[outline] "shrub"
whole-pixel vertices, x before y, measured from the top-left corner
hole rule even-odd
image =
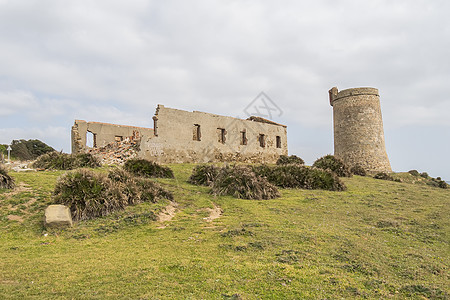
[[[385,180],[394,181],[394,178],[387,174],[388,173],[382,172],[380,172],[375,175],[374,176],[375,179]]]
[[[164,189],[156,183],[148,179],[144,178],[138,178],[123,169],[117,168],[109,172],[108,177],[125,195],[127,199],[127,203],[131,205],[149,201],[155,203],[158,199],[163,198],[173,200],[173,195],[169,192]]]
[[[348,166],[340,159],[339,159],[332,155],[327,155],[318,159],[314,162],[313,167],[319,168],[325,170],[329,169],[335,173],[340,177],[349,177],[353,176]]]
[[[295,164],[304,165],[304,160],[301,158],[295,155],[288,156],[284,155],[280,155],[280,156],[276,163],[278,165]]]
[[[144,159],[130,159],[125,162],[124,166],[125,170],[131,173],[139,176],[148,177],[173,178],[174,178],[173,172],[170,168],[162,166],[154,162],[149,161]]]
[[[236,198],[247,199],[272,199],[280,196],[280,194],[276,187],[270,183],[264,178],[257,176],[249,166],[234,166],[232,167],[225,167],[220,170],[212,185],[212,193],[216,195],[230,195]]]
[[[90,153],[80,153],[74,155],[74,164],[75,168],[94,168],[99,167],[101,166],[100,161],[99,159]]]
[[[353,166],[350,170],[352,174],[362,176],[366,176],[367,174],[365,169],[359,165],[354,165],[356,166]]]
[[[0,168],[0,189],[13,189],[15,186],[15,182],[13,178],[9,176],[6,170],[1,165]]]
[[[188,180],[189,183],[196,185],[201,185],[210,186],[218,174],[220,169],[220,168],[213,165],[199,165],[195,166],[191,175]]]
[[[254,166],[253,169],[256,174],[265,178],[271,183],[277,186],[285,188],[319,189],[335,191],[342,191],[346,189],[344,183],[338,178],[336,174],[328,170],[324,170],[316,168],[310,168],[305,166],[295,165],[273,166],[273,167],[266,165],[262,165],[258,166]]]
[[[68,154],[54,151],[43,155],[39,157],[33,164],[34,168],[44,169],[63,170],[72,170],[78,168],[92,168],[99,167],[100,163],[98,159],[89,153],[72,154]]]
[[[58,180],[53,195],[55,203],[68,206],[72,214],[73,220],[84,220],[91,219],[96,217],[103,216],[115,211],[124,209],[127,204],[127,200],[124,194],[104,174],[98,173],[85,169],[80,169],[75,171],[69,172],[61,176]]]
[[[437,178],[431,178],[431,180],[426,184],[428,185],[445,189],[449,188],[449,185],[439,177]]]
[[[85,220],[107,215],[115,211],[123,210],[126,206],[148,201],[156,202],[159,198],[163,198],[173,199],[172,194],[162,188],[157,184],[147,179],[141,178],[137,178],[130,174],[122,170],[113,170],[108,175],[91,171],[87,169],[79,169],[67,173],[61,176],[58,180],[53,193],[53,198],[56,203],[68,206],[72,214],[73,220]]]
[[[430,178],[429,177],[428,173],[426,172],[422,172],[424,173],[420,173],[420,176],[426,179]]]
[[[407,172],[413,176],[417,177],[421,175],[420,174],[417,170],[411,170]]]

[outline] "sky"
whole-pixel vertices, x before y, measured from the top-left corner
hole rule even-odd
[[[329,104],[328,90],[335,85],[340,89],[359,87],[379,88],[387,151],[393,170],[398,172],[415,169],[450,181],[450,97],[447,89],[450,82],[450,0],[317,0],[313,1],[295,0],[167,0],[161,1],[73,0],[0,0],[0,143],[7,144],[14,139],[40,139],[58,150],[70,152],[70,129],[75,119],[149,127],[157,104],[191,111],[195,110],[236,117],[246,117],[245,109],[262,91],[281,109],[271,119],[288,126],[289,152],[301,157],[310,165],[319,157],[333,152],[333,131],[332,108]]]

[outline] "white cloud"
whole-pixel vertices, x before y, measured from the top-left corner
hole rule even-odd
[[[7,116],[19,113],[23,111],[35,110],[38,109],[38,102],[30,92],[28,92],[17,90],[12,91],[0,91],[0,117]]]
[[[385,128],[401,126],[422,126],[427,123],[449,126],[446,115],[450,102],[446,88],[450,79],[450,61],[447,53],[450,46],[450,19],[446,16],[450,8],[450,2],[438,0],[375,0],[361,1],[349,0],[287,1],[253,0],[132,1],[127,3],[118,0],[92,1],[84,0],[70,1],[35,0],[25,1],[0,0],[0,117],[14,119],[14,126],[28,128],[69,127],[74,118],[151,127],[151,117],[157,104],[189,110],[198,110],[227,115],[243,116],[242,110],[261,91],[266,92],[285,113],[275,121],[287,124],[291,128],[304,128],[321,135],[328,128],[332,130],[332,109],[328,103],[328,89],[336,85],[341,89],[362,86],[372,86],[380,89]],[[315,145],[296,148],[314,152],[316,143],[311,134],[300,143]],[[69,139],[69,128],[61,139],[63,145]],[[29,121],[19,125],[19,116]],[[3,122],[0,118],[0,127],[12,127]],[[289,139],[295,139],[293,132]]]

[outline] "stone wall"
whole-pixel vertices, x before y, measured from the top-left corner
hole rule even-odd
[[[342,160],[350,166],[360,165],[368,171],[379,172],[391,172],[391,166],[386,151],[382,118],[378,88],[359,88],[347,89],[339,92],[337,88],[334,88],[329,91],[330,97],[330,103],[333,107],[334,131],[334,155]]]
[[[72,138],[72,153],[86,152],[90,148],[86,145],[87,141],[87,134],[92,132],[93,144],[93,148],[100,148],[114,142],[119,142],[127,139],[133,139],[154,136],[153,129],[149,128],[137,127],[95,122],[87,122],[83,120],[75,120],[75,124],[72,128],[71,134]]]
[[[154,118],[155,125],[153,137],[141,140],[141,156],[147,159],[165,163],[200,162],[235,161],[260,163],[265,162],[274,163],[280,155],[287,155],[288,151],[287,144],[287,131],[286,126],[278,124],[266,119],[253,117],[247,120],[195,111],[191,112],[164,107],[163,105],[158,105]]]
[[[140,137],[140,142],[138,156],[143,158],[162,163],[238,162],[273,163],[282,155],[288,155],[287,136],[286,126],[258,117],[251,117],[247,120],[195,111],[191,112],[164,107],[163,105],[158,105],[154,118],[154,129],[101,123],[76,120],[72,130],[72,153],[85,152],[89,150],[86,144],[86,135],[88,131],[94,134],[94,148],[100,148],[112,143],[117,142],[138,132]]]

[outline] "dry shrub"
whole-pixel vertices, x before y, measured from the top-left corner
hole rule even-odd
[[[73,220],[85,220],[106,215],[115,211],[124,209],[127,204],[127,200],[123,193],[117,188],[105,174],[98,173],[85,169],[79,169],[62,175],[58,180],[53,195],[55,203],[68,206],[72,214]]]
[[[279,197],[280,194],[276,187],[270,183],[264,178],[258,176],[252,171],[251,167],[245,166],[234,166],[230,167],[225,167],[220,170],[212,185],[212,193],[216,195],[230,195],[236,198],[247,199],[256,199],[260,200],[265,199],[273,199]]]
[[[164,198],[166,199],[173,200],[173,195],[169,192],[164,189],[158,184],[146,178],[141,178],[137,177],[126,171],[118,168],[113,170],[108,174],[108,178],[116,185],[120,188],[120,189],[125,195],[130,205],[136,204],[149,201],[154,203],[158,201],[158,199]]]
[[[100,167],[100,163],[98,159],[89,153],[72,154],[68,154],[60,152],[53,151],[40,156],[37,159],[33,164],[34,168],[42,169],[57,170],[72,170],[78,168],[93,168]]]
[[[346,187],[342,181],[338,178],[336,174],[328,170],[324,170],[316,168],[311,168],[299,165],[282,165],[276,166],[261,165],[253,167],[254,172],[259,176],[266,178],[271,183],[277,186],[285,188],[317,189],[336,191],[342,191],[346,189]]]
[[[304,165],[304,160],[301,158],[295,155],[288,156],[284,155],[280,155],[279,159],[277,160],[276,164],[279,165],[295,164]]]
[[[212,184],[214,180],[217,176],[220,170],[220,168],[216,166],[212,165],[199,165],[195,166],[191,175],[188,180],[189,183],[196,185],[203,185],[208,186],[212,185]]]
[[[148,177],[170,178],[174,178],[173,172],[170,168],[162,166],[154,162],[148,160],[142,159],[130,159],[125,162],[124,166],[125,170],[131,173],[139,176]]]
[[[335,173],[340,177],[350,177],[353,175],[352,174],[349,167],[340,159],[339,159],[332,155],[327,155],[318,159],[314,162],[313,167],[319,168],[325,170],[329,169],[330,170]]]
[[[15,182],[13,178],[9,176],[6,170],[1,165],[0,168],[0,189],[13,189],[15,186]]]
[[[166,191],[157,184],[147,179],[137,178],[122,170],[114,170],[107,175],[86,169],[79,169],[66,173],[59,178],[54,190],[53,197],[55,203],[68,206],[72,214],[73,220],[85,220],[107,215],[115,211],[123,210],[126,206],[143,202],[148,201],[156,202],[161,197],[172,199],[173,197],[171,193]]]

